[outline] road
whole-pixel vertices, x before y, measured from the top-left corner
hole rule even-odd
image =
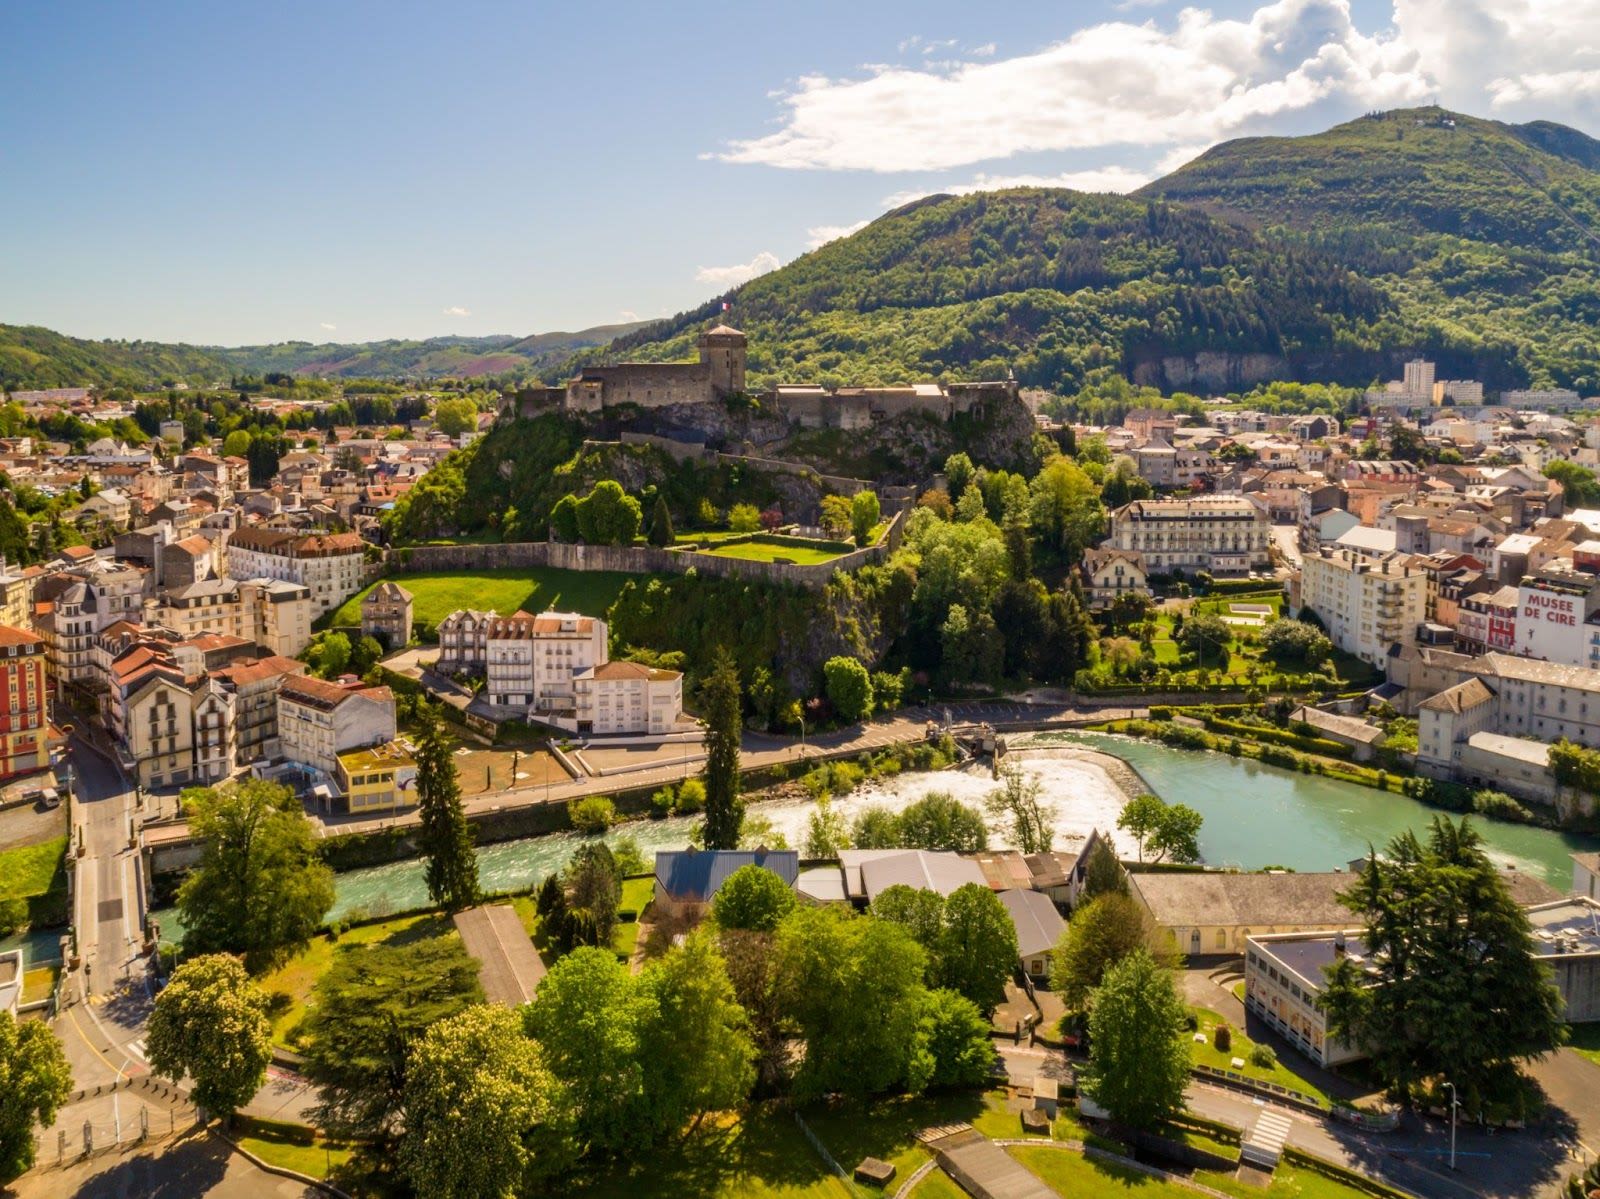
[[[78,1087],[90,1087],[147,1071],[141,1055],[143,1027],[152,1003],[145,961],[141,954],[143,908],[137,851],[130,847],[136,796],[117,768],[74,735],[71,746],[73,772],[72,841],[83,849],[73,871],[76,889],[74,919],[84,966],[65,981],[66,1002],[53,1023],[65,1044]]]
[[[1540,1125],[1522,1132],[1497,1132],[1463,1126],[1457,1132],[1457,1170],[1449,1169],[1450,1137],[1448,1122],[1407,1116],[1395,1133],[1365,1134],[1332,1119],[1323,1119],[1234,1091],[1197,1082],[1188,1087],[1185,1103],[1194,1114],[1247,1131],[1261,1113],[1268,1106],[1290,1117],[1287,1144],[1429,1199],[1520,1199],[1553,1194],[1555,1186],[1579,1167],[1573,1151],[1581,1152],[1573,1129],[1578,1120],[1562,1105],[1562,1098],[1543,1077],[1553,1108]],[[1040,1072],[1064,1079],[1071,1065],[1059,1050],[1001,1045],[998,1049],[1011,1081],[1028,1084]],[[1600,1071],[1568,1050],[1552,1061],[1558,1071],[1577,1073],[1571,1081],[1590,1121],[1599,1091],[1585,1088],[1600,1085]],[[1594,1070],[1593,1080],[1576,1066]]]

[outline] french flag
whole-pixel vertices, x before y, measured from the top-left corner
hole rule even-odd
[[[729,311],[731,306],[729,302],[725,300],[726,301],[721,302],[721,311],[725,312]]]

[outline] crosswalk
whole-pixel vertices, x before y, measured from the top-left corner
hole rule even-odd
[[[1281,1156],[1284,1144],[1293,1126],[1293,1121],[1287,1114],[1271,1109],[1263,1109],[1251,1130],[1243,1139],[1240,1156],[1241,1160],[1269,1171],[1275,1168]]]
[[[142,1061],[147,1060],[145,1056],[145,1041],[141,1038],[127,1044],[124,1048],[130,1055],[137,1058]]]

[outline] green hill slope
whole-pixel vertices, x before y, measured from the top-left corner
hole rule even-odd
[[[751,337],[749,368],[752,387],[780,381],[877,385],[919,380],[996,378],[1013,369],[1023,385],[1070,390],[1097,367],[1115,367],[1171,385],[1224,386],[1300,369],[1319,371],[1338,353],[1346,330],[1366,331],[1384,318],[1388,300],[1325,253],[1305,246],[1281,244],[1195,210],[1121,197],[1049,189],[1019,190],[920,200],[736,290],[728,317]],[[664,360],[691,357],[697,331],[720,312],[720,300],[646,328],[574,363],[621,359]]]
[[[225,383],[234,375],[279,373],[332,378],[459,377],[530,373],[554,369],[580,351],[605,344],[640,327],[637,323],[599,326],[575,332],[552,332],[526,336],[450,337],[351,344],[295,342],[228,348],[152,342],[78,339],[40,327],[0,325],[0,389],[13,390],[67,386],[127,386],[136,389],[156,388],[179,382],[195,384]]]

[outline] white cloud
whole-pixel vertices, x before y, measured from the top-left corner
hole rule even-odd
[[[443,311],[444,315],[455,317],[467,317],[471,316],[470,310],[460,305],[447,307]]]
[[[997,46],[995,42],[990,42],[971,48],[968,52],[972,57],[981,58],[993,57],[997,50]]]
[[[980,173],[968,182],[923,189],[909,189],[890,194],[883,199],[884,208],[892,209],[933,194],[960,195],[1013,188],[1064,188],[1086,192],[1103,192],[1126,193],[1134,190],[1153,179],[1151,174],[1119,166],[1048,175],[1027,174],[1009,175],[991,175]]]
[[[634,322],[639,319],[638,314],[632,310],[625,309],[620,311],[619,315],[621,320],[625,322]]]
[[[337,326],[335,324],[327,322],[320,322],[320,327],[325,330],[331,331],[336,330]]]
[[[870,223],[870,219],[864,219],[847,225],[821,225],[812,227],[807,230],[807,244],[809,249],[815,249],[832,241],[855,233]]]
[[[711,284],[721,287],[732,287],[746,282],[762,274],[772,271],[781,265],[781,260],[774,254],[768,251],[761,251],[750,262],[726,266],[698,267],[695,276],[697,282]]]
[[[1392,28],[1359,29],[1346,0],[1269,0],[1237,20],[1195,6],[1140,21],[1136,16],[1090,26],[1036,52],[985,61],[986,46],[965,51],[964,61],[876,67],[855,77],[804,76],[778,96],[782,111],[775,132],[730,142],[712,158],[792,169],[862,170],[882,172],[946,170],[1031,153],[1147,146],[1180,163],[1217,140],[1246,133],[1272,131],[1281,117],[1308,113],[1338,119],[1368,109],[1429,102],[1524,119],[1539,116],[1595,127],[1600,124],[1600,9],[1595,0],[1394,0]],[[913,37],[900,50],[926,56],[941,43]],[[1146,7],[1161,0],[1122,0],[1123,9]]]

